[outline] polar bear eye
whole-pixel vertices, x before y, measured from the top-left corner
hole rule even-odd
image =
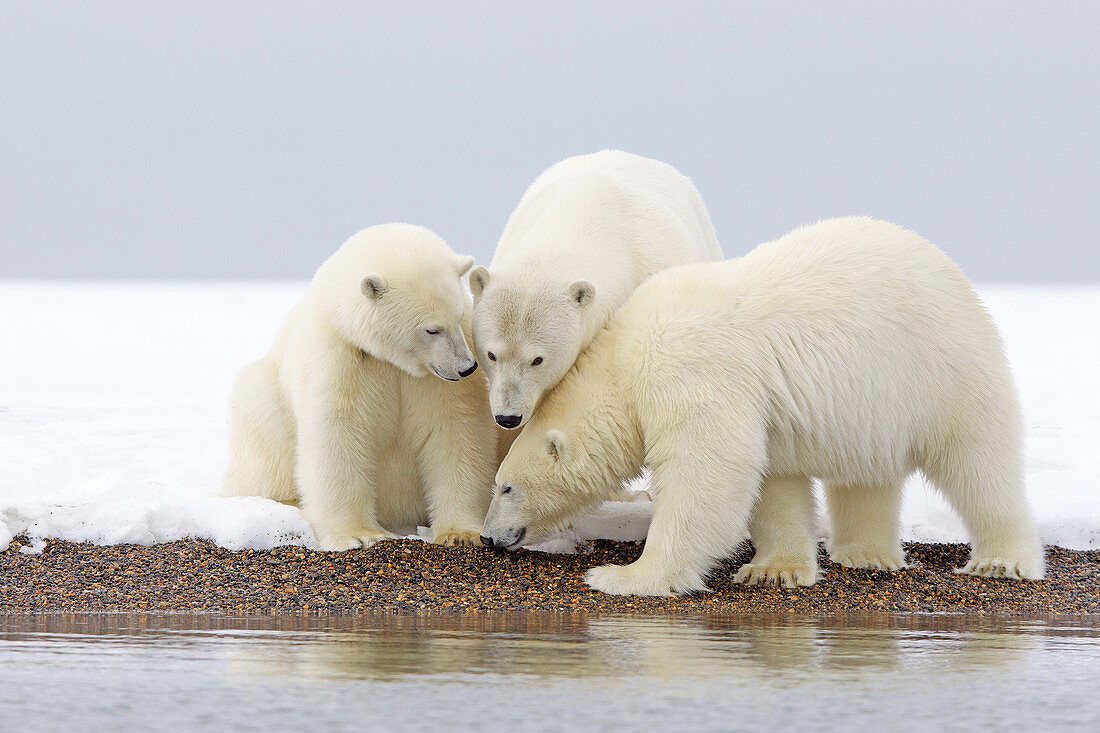
[[[540,356],[541,357],[537,357],[531,362],[532,366],[537,366],[543,362],[543,358]]]
[[[513,488],[509,485],[504,485],[501,489],[501,494],[507,494],[511,492]]]
[[[496,361],[496,357],[491,351],[486,353],[489,360],[494,361]]]
[[[441,332],[440,331],[439,329],[428,328],[430,329],[426,329],[426,333],[430,335],[437,335]]]

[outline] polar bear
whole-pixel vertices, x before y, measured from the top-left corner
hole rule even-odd
[[[497,429],[487,409],[487,382],[481,373],[470,378],[477,366],[467,344],[470,307],[461,279],[473,264],[473,257],[457,255],[437,236],[425,228],[403,224],[370,227],[351,237],[319,268],[302,301],[290,312],[266,357],[245,367],[236,381],[230,401],[230,461],[223,488],[230,495],[258,495],[284,502],[298,501],[323,550],[338,550],[370,546],[393,532],[429,523],[439,544],[475,544],[489,501],[496,461]]]
[[[899,537],[899,509],[904,478],[918,469],[937,487],[963,519],[973,546],[963,573],[1034,580],[1044,574],[1043,554],[1024,493],[1018,400],[999,336],[968,280],[942,251],[902,227],[866,218],[841,218],[803,227],[736,260],[673,268],[646,281],[595,339],[521,432],[497,473],[494,494],[482,534],[485,544],[510,549],[539,538],[574,513],[596,503],[648,466],[655,508],[644,552],[632,565],[594,567],[585,578],[591,587],[612,594],[661,595],[699,590],[715,561],[728,555],[749,529],[757,554],[737,575],[737,581],[810,585],[818,575],[811,476],[823,480],[832,523],[830,546],[833,559],[844,566],[890,569],[905,564]]]
[[[542,173],[525,193],[505,227],[489,269],[479,266],[471,271],[469,281],[474,300],[473,331],[475,346],[490,381],[490,404],[497,423],[507,429],[519,428],[530,418],[544,392],[559,381],[600,328],[641,282],[656,272],[675,265],[723,258],[704,202],[690,180],[665,163],[618,151],[611,150],[565,159]]]

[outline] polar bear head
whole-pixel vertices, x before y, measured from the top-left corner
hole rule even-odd
[[[460,280],[473,265],[473,257],[456,255],[436,234],[422,227],[404,224],[388,224],[368,228],[351,237],[319,270],[314,280],[336,332],[348,343],[417,377],[433,374],[451,382],[472,373],[478,366],[467,344],[462,325],[469,305]]]
[[[616,390],[609,386],[606,370],[595,364],[581,363],[548,394],[544,404],[516,439],[498,470],[492,500],[482,530],[482,543],[505,549],[515,549],[524,544],[536,543],[554,532],[572,516],[620,493],[624,482],[636,477],[641,473],[643,449],[641,434]]]
[[[525,429],[516,439],[499,469],[491,503],[481,533],[482,543],[494,547],[513,551],[524,544],[534,544],[549,535],[572,514],[594,504],[595,500],[587,501],[583,491],[579,491],[577,485],[569,481],[563,462],[568,458],[566,438],[558,431],[541,432],[537,435],[531,429]]]
[[[585,311],[590,308],[595,295],[594,285],[583,280],[555,285],[528,282],[502,274],[491,275],[485,267],[478,267],[471,271],[469,282],[475,301],[473,320],[474,341],[490,382],[490,406],[497,422],[502,427],[512,429],[526,424],[546,391],[558,383],[574,363],[583,346]]]

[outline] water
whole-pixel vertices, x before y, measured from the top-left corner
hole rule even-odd
[[[937,615],[803,620],[761,617],[681,619],[524,615],[489,617],[389,617],[349,619],[292,619],[111,615],[0,616],[0,731],[186,730],[579,730],[922,730],[1097,730],[1100,725],[1100,620],[1012,621]]]

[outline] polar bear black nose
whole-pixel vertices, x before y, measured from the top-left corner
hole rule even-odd
[[[496,415],[495,418],[496,422],[502,427],[510,429],[519,426],[522,420],[522,416],[510,415]]]
[[[467,370],[459,372],[461,377],[466,377],[470,375],[475,372],[479,364],[475,361]]]
[[[480,535],[480,539],[483,544],[489,547],[494,547],[494,542],[492,538],[488,536]]]

